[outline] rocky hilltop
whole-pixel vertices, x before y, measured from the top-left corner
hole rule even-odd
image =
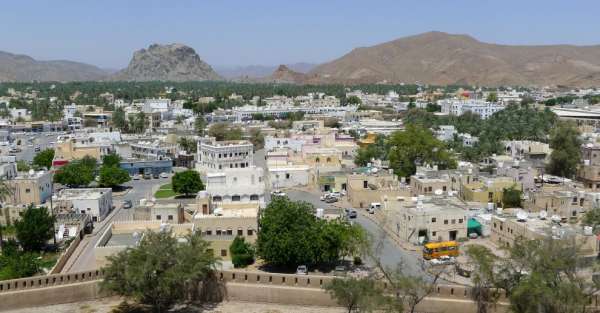
[[[584,87],[600,85],[600,46],[549,45],[545,46],[517,46],[493,44],[481,42],[467,35],[458,35],[439,32],[431,32],[403,38],[373,46],[355,49],[340,58],[319,66],[308,73],[314,76],[313,80],[324,83],[377,83],[382,82],[405,83],[423,83],[440,85],[455,84],[472,84],[492,86],[506,85],[545,86],[563,85]]]
[[[100,80],[107,76],[106,72],[95,66],[87,64],[76,62],[60,60],[50,61],[42,61],[36,60],[26,55],[19,55],[0,51],[0,82],[5,81],[77,81],[83,81]]]
[[[135,52],[127,68],[120,71],[111,77],[112,80],[137,81],[188,81],[211,80],[218,80],[222,78],[206,63],[200,58],[193,48],[180,44],[172,44],[164,45],[152,44],[146,49],[142,49]]]
[[[279,65],[277,69],[269,76],[263,79],[264,82],[277,83],[282,83],[301,84],[305,83],[309,80],[306,74],[294,71],[285,65]]]

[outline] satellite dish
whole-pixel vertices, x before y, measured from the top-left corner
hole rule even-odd
[[[552,221],[558,223],[561,221],[561,217],[557,215],[552,215],[551,218]]]
[[[545,220],[546,219],[548,214],[547,211],[543,210],[545,211],[540,211],[539,213],[539,217],[541,220]]]
[[[373,173],[377,173],[378,172],[378,168],[375,167],[371,169],[372,174]]]
[[[441,189],[436,189],[434,192],[435,195],[440,196],[444,193],[443,192]]]
[[[30,174],[28,175],[34,175],[35,173],[34,169],[30,169],[28,173]]]
[[[523,211],[519,211],[518,213],[517,211],[516,217],[517,215],[517,220],[520,221],[526,221],[528,216],[528,214],[527,213]]]

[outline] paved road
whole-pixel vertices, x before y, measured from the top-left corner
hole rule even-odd
[[[402,249],[386,236],[383,235],[383,230],[372,221],[361,214],[360,213],[355,221],[360,225],[372,236],[375,246],[380,243],[379,256],[383,265],[391,267],[394,267],[401,263],[405,273],[412,275],[424,275],[420,262],[421,259],[419,254],[415,252]],[[314,205],[315,207],[324,208],[326,212],[341,211],[340,207],[320,201],[320,195],[310,192],[298,190],[287,190],[285,191],[289,198],[295,201],[305,201]],[[373,264],[373,260],[366,260],[367,264]]]
[[[104,231],[115,221],[125,221],[133,219],[133,210],[129,209],[123,209],[122,204],[124,200],[131,200],[134,205],[139,204],[139,200],[143,198],[150,199],[159,186],[170,182],[170,178],[166,178],[145,180],[132,180],[124,185],[132,187],[125,195],[117,195],[113,197],[113,202],[116,208],[109,216],[99,223],[96,223],[93,234],[87,236],[82,240],[63,270],[63,272],[73,272],[89,270],[96,268],[94,248]]]
[[[49,142],[57,142],[58,133],[54,132],[46,132],[44,133],[18,133],[14,134],[15,142],[21,139],[21,145],[17,146],[23,151],[15,154],[18,160],[24,160],[28,162],[31,162],[36,154],[35,149],[36,145],[40,147],[40,151],[50,148],[54,148],[54,145]],[[31,139],[31,142],[28,140]]]

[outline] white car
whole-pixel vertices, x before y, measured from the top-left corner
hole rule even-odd
[[[168,174],[164,172],[160,173],[160,178],[168,178]]]
[[[453,264],[455,263],[455,259],[453,257],[447,256],[440,256],[440,257],[436,259],[432,259],[431,262],[432,265],[448,265]]]
[[[271,192],[271,195],[274,196],[278,196],[282,197],[286,196],[286,193],[285,193],[280,190],[275,190]]]
[[[306,265],[301,265],[297,267],[296,274],[299,275],[306,275],[308,274],[308,270]]]
[[[135,180],[140,180],[140,175],[133,175],[132,179]]]

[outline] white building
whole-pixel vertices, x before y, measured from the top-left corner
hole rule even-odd
[[[439,129],[435,130],[435,134],[437,139],[441,141],[451,141],[454,139],[454,135],[458,133],[453,125],[441,125],[440,124]]]
[[[253,154],[254,148],[251,142],[245,140],[233,141],[217,141],[213,138],[202,138],[198,144],[198,160],[196,166],[198,171],[203,172],[218,171],[229,168],[233,169],[250,167],[253,163]]]
[[[63,189],[56,198],[56,207],[62,210],[90,215],[92,221],[97,222],[102,221],[108,214],[111,210],[113,205],[112,200],[112,188],[81,188],[79,189]]]
[[[506,107],[500,104],[488,102],[481,100],[469,100],[447,99],[439,100],[438,99],[437,104],[441,106],[441,112],[445,114],[459,116],[467,112],[471,112],[475,114],[480,116],[482,119],[486,119],[495,113],[502,110]]]

